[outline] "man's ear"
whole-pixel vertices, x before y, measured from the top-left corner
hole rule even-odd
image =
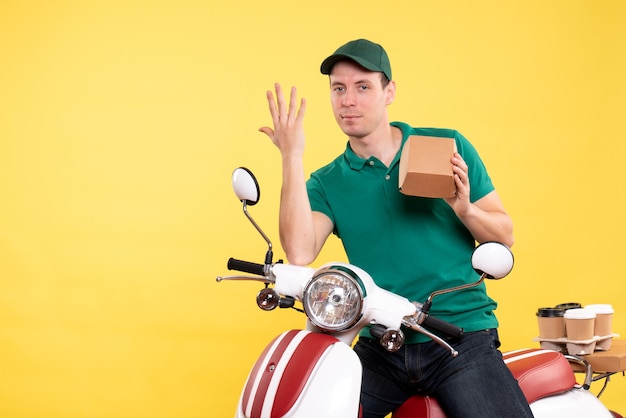
[[[386,99],[385,103],[388,105],[392,104],[395,99],[396,87],[395,81],[391,80],[388,84],[385,89],[386,89]]]

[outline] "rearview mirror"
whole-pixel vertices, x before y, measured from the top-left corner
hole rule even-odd
[[[500,279],[508,275],[512,270],[514,262],[514,258],[510,249],[504,244],[496,242],[486,242],[479,245],[474,251],[472,255],[472,265],[475,271],[482,276],[483,274],[486,278],[493,279]]]
[[[249,169],[242,167],[234,169],[232,176],[232,186],[235,193],[239,200],[251,206],[257,204],[260,198],[260,189],[257,181],[253,173]]]

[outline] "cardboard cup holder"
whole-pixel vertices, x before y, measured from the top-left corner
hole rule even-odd
[[[551,307],[538,308],[537,315],[540,336],[533,341],[539,341],[541,348],[559,351],[572,355],[585,355],[592,354],[596,351],[608,351],[612,344],[613,338],[620,335],[612,333],[612,318],[614,311],[610,304],[594,304],[583,307],[580,303],[566,303]]]
[[[594,336],[593,338],[585,340],[571,340],[564,337],[560,338],[544,338],[538,337],[533,340],[539,342],[541,348],[551,350],[563,352],[572,355],[585,355],[592,354],[596,351],[608,351],[611,346],[613,338],[619,337],[619,334],[613,334],[605,336]]]

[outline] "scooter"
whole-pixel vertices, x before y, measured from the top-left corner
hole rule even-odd
[[[216,277],[217,282],[247,280],[258,281],[264,285],[255,298],[261,310],[269,311],[278,308],[293,308],[305,313],[306,328],[285,331],[272,340],[258,358],[249,374],[240,397],[235,418],[272,418],[283,417],[312,418],[343,418],[360,416],[359,402],[362,371],[359,359],[350,346],[363,326],[371,326],[371,332],[389,352],[397,351],[404,342],[404,327],[426,335],[446,349],[453,358],[459,354],[445,338],[463,335],[463,329],[429,314],[433,301],[438,295],[476,286],[486,279],[502,279],[512,270],[514,259],[509,247],[495,242],[483,243],[476,247],[471,258],[472,266],[480,275],[476,282],[434,292],[424,303],[412,301],[377,286],[371,276],[359,267],[344,262],[332,262],[316,268],[285,264],[280,260],[274,263],[272,243],[249,213],[248,208],[259,201],[260,189],[256,178],[247,168],[239,167],[232,173],[232,186],[243,207],[244,214],[268,244],[263,264],[230,258],[226,268],[248,274]],[[554,417],[622,417],[616,413],[609,411],[589,389],[594,375],[590,364],[581,357],[565,355],[557,351],[531,348],[504,353],[504,360],[519,383],[536,418]],[[445,417],[435,398],[414,395],[392,413],[392,418]],[[585,375],[584,383],[578,385],[571,362],[583,368]]]

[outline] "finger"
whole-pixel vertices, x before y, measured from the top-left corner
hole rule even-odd
[[[457,198],[465,198],[465,197],[469,198],[469,182],[467,176],[464,178],[458,175],[455,175],[455,182],[457,193]]]
[[[466,175],[466,173],[463,167],[459,165],[453,165],[453,173],[460,177],[465,177]]]
[[[276,97],[278,108],[278,117],[281,118],[285,117],[287,109],[282,89],[279,83],[275,84]]]
[[[466,173],[463,171],[459,169],[458,172],[455,172],[455,182],[457,186],[457,189],[467,189],[469,185],[469,179]]]
[[[272,92],[268,90],[266,93],[266,96],[271,117],[272,117],[272,121],[276,124],[278,120],[278,112],[275,99]]]
[[[459,166],[462,170],[467,171],[468,166],[462,157],[458,152],[455,152],[453,156],[452,161],[453,165]]]
[[[303,97],[300,102],[300,107],[297,116],[298,121],[302,121],[302,120],[304,117],[306,109],[306,101]]]
[[[289,106],[289,112],[288,117],[291,118],[296,118],[297,116],[297,90],[295,86],[291,88]]]
[[[454,178],[457,191],[458,192],[462,192],[465,187],[465,183],[459,174],[456,174]]]
[[[259,131],[267,135],[273,142],[274,134],[274,130],[269,127],[263,127],[259,128]]]

